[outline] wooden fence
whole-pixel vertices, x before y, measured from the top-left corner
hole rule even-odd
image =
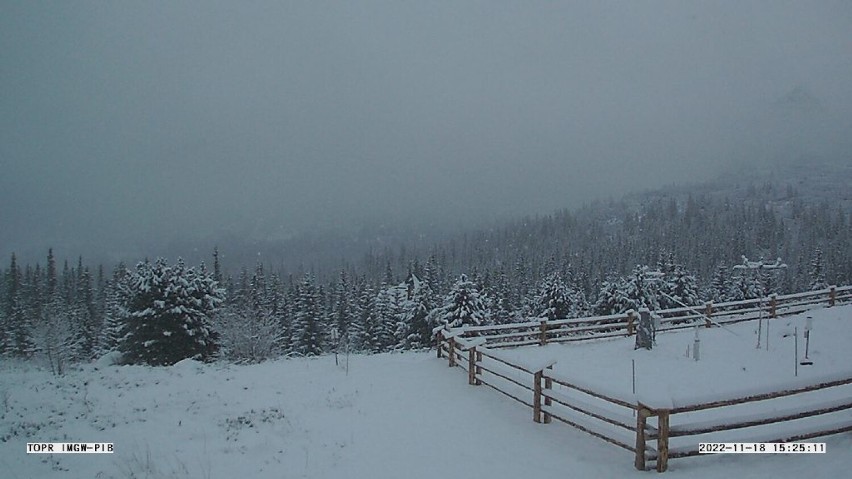
[[[832,400],[830,394],[818,394],[852,385],[852,372],[805,383],[798,383],[777,391],[757,391],[731,398],[705,398],[698,400],[643,401],[634,396],[602,391],[600,386],[591,386],[554,372],[554,360],[522,365],[487,346],[484,338],[465,339],[456,332],[445,336],[438,345],[438,357],[447,356],[450,367],[459,367],[467,372],[469,384],[473,386],[485,385],[531,409],[534,422],[548,424],[554,419],[633,453],[635,468],[649,471],[649,462],[654,461],[654,470],[666,472],[669,459],[699,455],[698,442],[708,442],[706,434],[745,429],[824,416],[852,408],[852,393],[842,389]],[[792,442],[852,431],[852,419],[833,416],[828,422],[804,424],[799,421],[788,433],[766,432],[737,442]],[[795,408],[779,409],[770,401],[809,393],[807,401],[799,401]],[[753,403],[767,404],[756,413],[742,414],[727,414],[722,408],[734,410],[736,406]],[[673,448],[669,447],[672,438],[692,439],[691,443]],[[710,420],[693,417],[695,412],[715,410]],[[685,419],[672,424],[673,417]]]
[[[807,383],[795,383],[779,390],[757,390],[731,397],[659,401],[644,399],[603,390],[600,385],[588,385],[552,370],[556,361],[550,360],[534,364],[520,364],[492,346],[494,340],[497,347],[508,347],[504,340],[509,333],[470,335],[476,333],[528,328],[536,322],[485,328],[459,328],[441,331],[438,337],[437,357],[447,357],[450,367],[459,367],[468,373],[468,384],[475,386],[485,385],[531,409],[534,422],[548,424],[554,419],[634,453],[634,467],[647,471],[652,460],[658,473],[666,471],[669,459],[699,455],[698,442],[712,442],[712,434],[744,430],[757,433],[737,442],[790,442],[852,431],[852,418],[829,415],[852,408],[852,372]],[[803,311],[825,303],[825,293],[829,294],[829,305],[851,301],[852,288],[831,288],[825,291],[769,298],[769,317]],[[558,341],[579,331],[592,331],[592,325],[580,326],[567,332],[560,325],[594,323],[597,328],[608,328],[621,323],[616,316],[603,317],[549,322],[538,330],[536,340],[524,344],[544,344]],[[764,306],[748,301],[718,305],[714,318],[727,317],[726,323],[744,321],[743,312],[763,311]],[[662,322],[673,323],[671,329],[678,329],[676,322],[684,318],[669,310],[664,312]],[[807,393],[807,400],[799,400],[794,407],[779,408],[777,403],[785,398],[800,398]],[[606,331],[593,337],[623,336],[634,331]],[[780,423],[792,424],[786,432],[760,427]],[[750,405],[753,410],[742,413],[741,407]],[[670,447],[672,440],[683,444]],[[822,423],[813,420],[827,417]],[[727,313],[738,311],[739,317]],[[706,316],[695,316],[704,321]]]
[[[637,402],[638,412],[635,454],[635,468],[645,469],[647,459],[655,459],[657,472],[666,471],[668,459],[699,455],[699,442],[714,442],[707,439],[707,434],[725,432],[725,442],[734,442],[729,431],[744,429],[753,431],[761,426],[797,421],[785,431],[763,429],[745,437],[740,435],[736,442],[756,443],[761,442],[779,443],[799,441],[852,431],[852,418],[834,416],[822,421],[798,421],[809,418],[819,418],[841,411],[852,409],[852,401],[848,388],[837,390],[852,383],[852,373],[848,372],[842,374],[792,386],[778,391],[758,391],[732,398],[687,401],[664,407],[657,407]],[[706,420],[685,419],[679,423],[676,416],[689,417],[689,413],[715,410],[713,418]],[[807,393],[807,399],[798,401],[794,407],[778,409],[773,400],[792,397],[801,399]],[[733,411],[734,407],[758,402],[761,407],[746,414],[729,413],[721,408],[728,408]],[[683,438],[687,440],[683,446],[671,448],[669,442],[675,438]],[[646,428],[648,418],[656,418],[657,423],[655,428]],[[656,449],[649,449],[647,443],[650,439],[656,441]],[[825,400],[833,392],[835,399]]]
[[[635,333],[638,316],[634,311],[621,314],[554,320],[539,320],[499,325],[479,326],[465,326],[448,330],[435,330],[439,337],[450,333],[462,338],[482,337],[486,339],[490,349],[534,345],[544,345],[551,342],[566,342],[628,336]],[[658,331],[669,331],[693,327],[697,324],[707,326],[730,324],[762,318],[772,318],[799,313],[820,306],[852,303],[852,286],[838,287],[832,286],[823,290],[733,302],[717,303],[706,303],[702,306],[667,309],[653,312],[659,319]]]

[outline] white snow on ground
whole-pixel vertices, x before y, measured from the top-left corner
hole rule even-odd
[[[656,334],[656,345],[652,351],[634,349],[634,338],[578,343],[556,343],[543,347],[530,347],[499,350],[500,356],[522,365],[533,365],[544,360],[557,360],[554,370],[592,388],[610,392],[618,397],[632,397],[632,361],[635,361],[637,396],[659,406],[709,401],[779,390],[793,384],[813,383],[821,378],[835,376],[852,377],[852,306],[816,309],[793,316],[764,320],[760,348],[756,349],[758,321],[749,322],[708,329],[699,326],[700,360],[696,361],[685,354],[694,348],[694,330]],[[797,365],[805,355],[804,329],[807,315],[813,318],[808,356],[814,363],[809,366]],[[798,336],[798,362],[796,358],[795,331]],[[770,347],[766,348],[767,322]]]
[[[275,361],[253,366],[206,365],[187,360],[169,368],[87,365],[60,379],[26,365],[5,363],[0,371],[0,476],[7,478],[282,478],[540,478],[641,476],[656,473],[634,471],[632,454],[560,423],[533,424],[530,410],[485,387],[470,387],[462,370],[450,368],[432,352],[350,357],[349,373],[335,364],[334,357]],[[672,396],[698,394],[723,387],[751,387],[764,381],[792,379],[792,348],[780,334],[789,319],[777,319],[771,324],[770,352],[754,350],[754,323],[735,328],[738,337],[722,330],[702,331],[702,360],[698,363],[683,357],[692,332],[660,335],[655,351],[632,351],[630,339],[510,351],[522,355],[561,353],[556,368],[560,374],[581,374],[585,381],[630,393],[630,359],[637,359],[640,388],[651,388],[654,369],[664,368],[674,380],[664,387]],[[732,455],[672,460],[667,474],[672,477],[717,478],[845,477],[852,464],[852,434],[824,438],[829,453],[818,455]],[[811,352],[815,365],[799,370],[803,378],[852,366],[852,306],[813,311],[815,326]],[[113,442],[117,451],[111,455],[26,455],[24,443],[56,441]]]

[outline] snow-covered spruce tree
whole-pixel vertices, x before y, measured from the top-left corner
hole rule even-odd
[[[760,280],[759,275],[748,270],[739,270],[732,278],[726,295],[729,301],[739,301],[759,298],[763,297],[763,292],[764,288]]]
[[[759,279],[762,286],[762,296],[767,297],[773,294],[778,294],[782,289],[781,287],[783,283],[783,269],[763,269],[759,271]]]
[[[393,349],[396,343],[396,334],[400,317],[398,296],[400,293],[396,286],[388,286],[383,283],[376,295],[373,318],[375,323],[373,329],[373,345],[372,352],[380,352],[389,351]]]
[[[603,282],[598,293],[597,300],[592,307],[593,314],[602,315],[608,315],[624,313],[633,306],[626,297],[626,282],[621,278],[611,278]]]
[[[393,335],[393,342],[391,350],[397,350],[406,348],[407,339],[410,333],[410,325],[407,321],[407,311],[410,307],[406,291],[406,284],[402,283],[392,290],[391,299],[391,303]]]
[[[486,311],[477,287],[473,282],[469,281],[466,275],[462,274],[453,286],[445,298],[439,314],[434,317],[440,323],[435,325],[447,325],[452,328],[467,325],[479,326],[486,322]]]
[[[823,253],[820,248],[816,248],[811,259],[808,270],[809,284],[809,289],[812,291],[824,289],[829,286],[826,281],[825,268],[824,264]]]
[[[377,337],[377,327],[375,317],[375,306],[376,294],[373,288],[367,283],[362,281],[359,291],[356,309],[356,320],[353,324],[353,329],[350,333],[350,340],[355,351],[374,351],[379,349]]]
[[[123,338],[125,325],[129,315],[128,308],[128,302],[130,295],[128,282],[131,274],[123,263],[119,263],[115,268],[111,279],[106,286],[104,313],[104,323],[98,340],[98,354],[102,355],[119,349],[119,345]]]
[[[536,317],[549,320],[564,319],[569,317],[573,311],[572,299],[568,289],[559,273],[552,273],[544,278],[539,285],[537,293],[533,300],[534,306],[534,312]]]
[[[495,324],[504,324],[521,320],[516,314],[516,309],[512,303],[512,295],[508,277],[504,270],[501,268],[496,275],[495,281],[491,288],[487,293],[492,300],[492,304],[491,308],[493,320]]]
[[[131,364],[170,365],[187,358],[206,360],[213,358],[217,348],[217,335],[211,326],[211,318],[224,300],[224,293],[210,275],[185,266],[181,259],[172,267],[163,259],[159,259],[154,263],[139,263],[129,282],[129,292],[127,333],[121,347],[124,362]]]
[[[648,279],[648,268],[645,266],[637,266],[628,278],[625,285],[625,297],[630,309],[637,311],[641,308],[647,308],[652,311],[660,309],[657,290],[659,286]]]
[[[318,291],[310,274],[306,274],[298,289],[293,322],[293,353],[302,356],[313,356],[321,354],[323,350],[324,335],[322,329],[323,319],[321,315],[322,310]]]
[[[31,319],[27,313],[24,295],[24,286],[20,269],[17,264],[14,252],[11,257],[11,263],[6,282],[7,292],[5,310],[3,351],[4,355],[22,358],[29,358],[36,349],[32,338],[33,326]]]
[[[270,310],[270,314],[273,319],[278,331],[276,331],[276,342],[273,354],[278,357],[285,354],[289,351],[290,333],[291,325],[289,319],[289,307],[287,297],[280,278],[277,274],[273,273],[270,277],[268,285],[268,292],[267,303]]]
[[[91,274],[88,268],[82,265],[82,258],[79,258],[77,272],[77,291],[73,307],[75,311],[74,317],[79,321],[79,329],[81,336],[80,360],[89,360],[93,358],[95,354],[98,339],[102,325],[99,323],[99,319],[96,312],[94,291],[93,291]]]
[[[730,274],[727,266],[720,264],[715,271],[711,280],[710,286],[706,295],[709,300],[716,302],[724,302],[729,300],[727,295],[729,287]]]
[[[354,308],[354,303],[348,277],[344,268],[340,272],[334,295],[334,303],[332,307],[332,327],[337,328],[338,334],[338,344],[334,345],[339,351],[340,342],[348,336]]]
[[[588,306],[585,296],[582,292],[571,287],[565,282],[561,273],[555,272],[544,278],[539,285],[536,295],[532,298],[531,305],[535,317],[551,320],[579,317],[588,312]]]
[[[689,273],[680,264],[674,264],[665,274],[660,291],[665,294],[660,294],[659,305],[661,309],[679,308],[685,306],[697,306],[702,304],[699,295],[696,277]]]
[[[403,321],[407,326],[407,334],[404,347],[408,349],[417,349],[430,347],[432,343],[432,333],[428,318],[430,312],[434,306],[434,295],[427,282],[421,281],[415,274],[411,274],[407,280],[408,290],[408,298],[405,304],[405,316]]]

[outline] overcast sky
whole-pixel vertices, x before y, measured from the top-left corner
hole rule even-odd
[[[210,238],[228,231],[271,237],[380,220],[453,222],[549,212],[599,197],[619,196],[625,191],[711,177],[732,164],[794,152],[849,156],[852,95],[852,2],[801,2],[530,2],[413,1],[409,2],[77,1],[48,2],[0,0],[0,253],[45,251],[50,244],[69,256],[91,251],[137,251],[137,247],[180,238]]]

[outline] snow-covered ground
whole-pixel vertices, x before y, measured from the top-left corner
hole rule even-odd
[[[532,423],[530,410],[484,387],[470,387],[462,370],[451,370],[431,352],[349,357],[349,373],[330,356],[300,360],[281,360],[252,366],[204,365],[188,361],[166,368],[86,365],[60,379],[26,365],[4,363],[0,375],[0,476],[7,478],[89,477],[94,478],[402,478],[466,477],[512,478],[617,477],[653,474],[634,470],[632,454],[557,422],[546,425]],[[684,356],[693,332],[660,335],[655,351],[633,351],[628,339],[503,352],[525,358],[559,352],[556,368],[560,374],[579,374],[585,381],[631,393],[630,360],[636,359],[638,393],[660,388],[676,398],[793,379],[792,343],[782,334],[804,320],[784,318],[770,324],[770,351],[755,350],[754,323],[732,327],[732,332],[716,329],[702,332],[702,360],[697,363]],[[711,478],[844,477],[852,465],[852,435],[846,434],[816,440],[828,443],[826,455],[731,455],[674,460],[668,465],[670,477]],[[816,364],[798,369],[802,378],[852,368],[852,307],[816,310],[810,355]],[[113,442],[117,451],[111,455],[26,455],[25,442]],[[666,369],[670,382],[652,387],[656,369]]]
[[[642,398],[664,403],[669,400],[680,402],[712,397],[716,399],[731,398],[758,390],[778,390],[791,383],[812,382],[822,377],[845,373],[852,377],[852,307],[818,308],[798,315],[765,320],[760,327],[758,320],[712,329],[698,328],[700,360],[696,362],[692,357],[695,341],[694,330],[658,333],[653,351],[634,350],[634,338],[604,340],[594,343],[559,343],[546,346],[499,350],[499,354],[519,364],[542,362],[547,359],[557,360],[556,371],[595,387],[604,389],[620,396],[632,395],[632,368],[635,363],[636,379],[636,393]],[[811,340],[807,354],[814,364],[807,366],[796,365],[804,358],[806,345],[804,335],[807,316],[812,318]],[[762,332],[758,350],[758,329]],[[798,341],[798,362],[796,358],[796,337]]]

